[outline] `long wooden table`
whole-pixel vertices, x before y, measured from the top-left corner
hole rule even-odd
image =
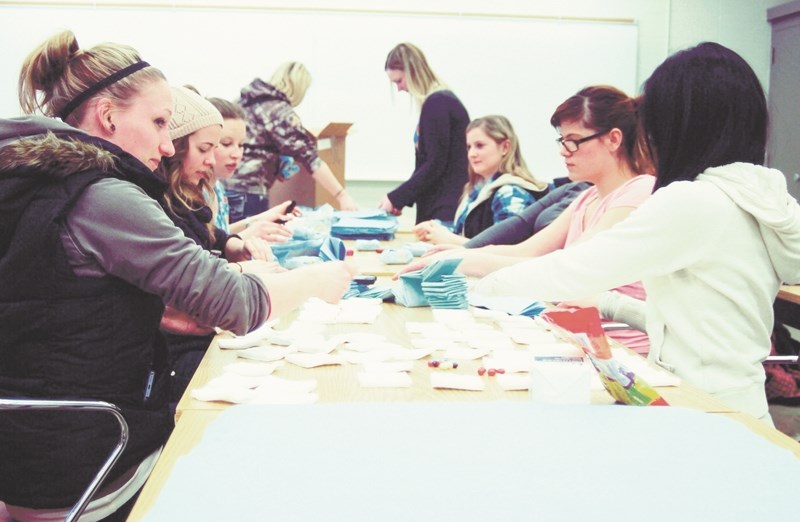
[[[487,388],[480,392],[431,388],[428,377],[433,370],[426,365],[430,357],[415,361],[411,372],[412,386],[408,388],[361,388],[357,381],[358,365],[347,364],[306,369],[287,363],[276,370],[273,375],[289,379],[316,379],[319,402],[377,402],[402,401],[529,400],[527,391],[504,391],[494,379],[486,379]],[[431,308],[407,308],[394,304],[384,304],[382,312],[373,325],[328,325],[326,336],[355,331],[360,332],[381,333],[393,342],[410,347],[410,336],[404,327],[407,322],[428,322],[433,320]],[[691,385],[684,383],[677,387],[658,387],[658,391],[671,405],[694,408],[708,412],[734,412],[731,408]],[[222,374],[225,366],[239,360],[236,351],[219,349],[217,338],[211,345],[189,385],[187,391],[202,387],[211,379]],[[201,401],[193,398],[187,392],[178,404],[176,414],[176,421],[187,411],[221,410],[230,406],[226,403]],[[456,372],[475,375],[481,364],[480,360],[462,361]],[[599,404],[610,404],[614,402],[611,396],[604,390],[593,391],[592,402]],[[285,321],[287,327],[293,319],[294,314]]]
[[[289,379],[316,379],[319,402],[425,402],[438,401],[451,402],[509,400],[521,401],[530,399],[526,391],[504,391],[494,379],[484,377],[487,385],[484,391],[443,390],[431,388],[429,377],[432,371],[442,371],[427,367],[427,357],[414,362],[411,373],[412,385],[408,388],[362,388],[357,381],[358,366],[349,364],[308,369],[286,363],[275,371],[274,375]],[[238,360],[236,350],[221,350],[218,345],[219,336],[212,344],[178,405],[176,416],[176,426],[153,472],[145,486],[130,516],[131,521],[140,520],[152,506],[179,457],[191,451],[220,412],[232,405],[220,402],[202,402],[191,397],[190,392],[205,385],[208,381],[222,373],[225,366]],[[738,412],[693,386],[683,383],[676,387],[657,387],[658,392],[673,406],[685,407],[732,418],[778,446],[785,448],[800,457],[800,444],[787,436],[746,414]],[[384,304],[382,312],[372,325],[327,325],[325,335],[357,331],[379,333],[386,336],[390,341],[409,346],[410,336],[404,325],[411,321],[427,322],[434,319],[430,308],[407,308],[392,304]],[[460,362],[457,372],[474,375],[481,364],[480,360]],[[614,401],[606,391],[592,391],[592,403],[597,404],[610,404]],[[288,327],[297,314],[289,314],[275,329]],[[406,236],[396,240],[400,244],[405,241],[413,241],[412,237]],[[358,260],[360,265],[365,253],[358,253]],[[378,283],[388,283],[385,277]]]
[[[775,319],[776,323],[781,323],[800,330],[800,285],[783,285],[780,289],[776,300],[774,304]]]
[[[530,400],[526,391],[505,391],[498,386],[495,379],[486,378],[487,388],[481,392],[433,389],[429,382],[430,372],[438,370],[429,368],[426,359],[415,361],[411,372],[412,384],[411,388],[361,388],[356,377],[357,365],[328,366],[306,369],[287,363],[276,370],[275,375],[289,379],[316,379],[319,402],[384,402],[449,401],[454,402],[504,400]],[[204,431],[219,413],[232,405],[220,402],[205,402],[193,399],[188,391],[201,387],[214,377],[220,375],[226,365],[237,360],[236,350],[221,350],[215,339],[178,406],[176,426],[153,473],[144,488],[129,519],[139,521],[153,504],[177,459],[191,450],[198,442]],[[748,415],[737,412],[693,386],[684,383],[676,387],[657,387],[658,391],[673,406],[686,407],[732,418],[779,446],[790,450],[800,458],[800,444],[783,434]],[[349,331],[380,332],[400,344],[408,343],[409,335],[404,326],[409,321],[432,321],[431,308],[405,308],[398,305],[384,304],[382,312],[373,325],[328,325],[327,333],[332,335]],[[604,391],[593,391],[592,402],[596,404],[611,404],[614,400]],[[479,361],[463,361],[457,371],[475,375]],[[289,315],[284,323],[288,325],[294,317]]]
[[[800,285],[784,285],[779,289],[778,298],[795,304],[800,305]]]
[[[381,252],[373,251],[359,251],[355,250],[355,241],[348,240],[346,243],[349,249],[354,251],[357,264],[361,273],[367,275],[374,275],[380,277],[391,276],[398,272],[403,265],[384,263],[381,258]],[[416,237],[411,231],[402,231],[395,234],[395,238],[390,241],[381,241],[381,251],[389,249],[396,249],[403,248],[406,244],[419,242]]]

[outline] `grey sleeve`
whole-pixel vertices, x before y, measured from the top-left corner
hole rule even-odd
[[[598,307],[602,318],[608,320],[625,323],[635,329],[646,332],[646,306],[644,301],[631,297],[615,291],[607,291],[599,295],[598,302]]]
[[[465,248],[477,248],[489,245],[508,245],[520,243],[551,223],[569,204],[579,193],[589,187],[589,183],[580,183],[572,182],[558,187],[530,205],[520,213],[510,217],[488,228],[465,243]]]
[[[539,210],[537,206],[538,202],[535,202],[520,213],[513,215],[502,221],[491,226],[467,241],[464,245],[465,248],[478,248],[489,245],[510,245],[519,243],[530,237],[534,232],[533,225]]]
[[[156,202],[135,185],[116,179],[107,179],[94,184],[87,188],[66,219],[67,251],[83,257],[82,264],[94,263],[105,273],[112,275],[159,297],[168,305],[187,313],[203,324],[212,325],[243,334],[261,325],[269,315],[269,292],[257,277],[230,269],[227,261],[215,257],[186,237],[171,221]]]

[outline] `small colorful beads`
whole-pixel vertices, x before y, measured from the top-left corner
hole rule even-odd
[[[442,361],[436,360],[431,360],[427,363],[429,367],[436,368],[445,370],[454,369],[458,369],[458,364],[459,363],[447,360]]]

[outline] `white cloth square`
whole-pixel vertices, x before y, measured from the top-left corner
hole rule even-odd
[[[590,392],[591,364],[586,362],[534,361],[530,371],[530,392],[532,400],[539,403],[568,404],[590,404],[591,400]]]

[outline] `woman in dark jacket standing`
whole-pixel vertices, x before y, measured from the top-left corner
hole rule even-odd
[[[455,214],[461,194],[456,187],[463,187],[467,181],[467,161],[465,131],[470,120],[467,111],[461,102],[433,72],[421,50],[410,43],[401,43],[391,50],[386,59],[385,70],[389,78],[399,91],[407,91],[421,107],[419,122],[414,138],[416,155],[415,169],[410,178],[384,197],[378,206],[396,215],[405,207],[416,204],[416,223],[433,219],[450,222]]]

